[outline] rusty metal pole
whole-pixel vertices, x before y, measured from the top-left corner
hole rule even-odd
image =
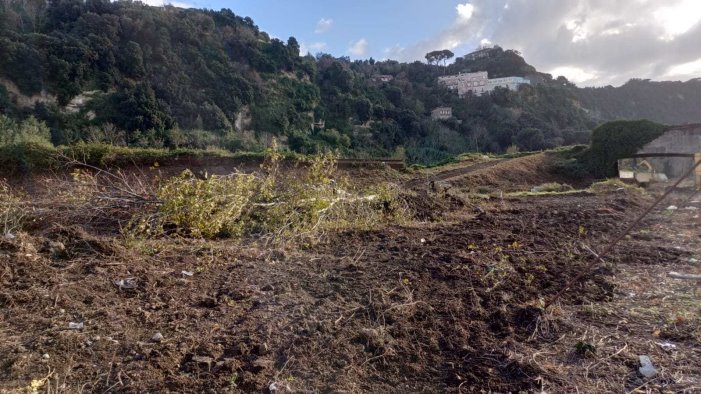
[[[697,166],[695,170],[695,183],[696,189],[697,191],[701,190],[701,167],[698,167],[698,163],[701,161],[701,153],[695,153],[694,156],[694,161]]]

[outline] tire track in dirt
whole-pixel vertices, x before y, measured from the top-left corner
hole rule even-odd
[[[496,159],[475,164],[465,167],[456,168],[430,175],[425,177],[415,178],[404,183],[404,186],[408,188],[414,189],[422,185],[423,183],[427,183],[433,181],[444,181],[461,176],[492,167],[498,164],[508,161],[510,159]]]

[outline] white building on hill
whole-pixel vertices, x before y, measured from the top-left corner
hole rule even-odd
[[[512,90],[517,90],[519,85],[526,84],[530,84],[530,80],[520,77],[504,77],[500,78],[488,79],[487,84],[489,92],[490,91],[497,87],[501,87],[506,88]]]
[[[431,111],[431,118],[434,120],[441,120],[450,119],[452,116],[452,108],[450,107],[438,107]]]
[[[461,73],[453,75],[438,77],[438,81],[449,89],[457,91],[460,98],[470,92],[476,95],[481,95],[492,90],[497,87],[503,87],[515,90],[522,84],[530,84],[530,81],[521,77],[510,77],[489,79],[487,71],[482,71],[471,73]]]

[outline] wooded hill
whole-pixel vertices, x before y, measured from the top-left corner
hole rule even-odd
[[[412,162],[433,162],[467,151],[501,152],[512,146],[526,151],[588,141],[589,131],[603,120],[644,117],[667,123],[701,121],[699,82],[671,83],[632,81],[620,88],[578,89],[566,80],[537,72],[515,51],[494,47],[485,58],[459,57],[450,65],[367,60],[354,61],[325,54],[314,56],[300,54],[300,47],[294,36],[285,41],[269,37],[249,19],[226,9],[218,11],[146,6],[139,2],[99,0],[2,0],[0,10],[0,112],[17,121],[33,116],[48,123],[53,144],[71,144],[86,140],[126,145],[204,148],[214,146],[234,150],[257,150],[275,137],[295,151],[308,153],[330,148],[349,156],[405,156]],[[486,96],[460,98],[437,83],[437,76],[475,70],[488,70],[490,77],[525,76],[534,82],[516,92],[498,89]],[[432,122],[429,112],[437,106],[452,106],[454,119]],[[392,75],[391,82],[380,82],[377,75]],[[6,128],[13,123],[5,118]]]

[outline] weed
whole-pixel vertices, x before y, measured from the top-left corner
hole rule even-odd
[[[592,344],[587,342],[581,341],[579,341],[575,346],[575,350],[579,355],[583,356],[592,355],[596,353],[596,347]]]
[[[14,191],[4,180],[0,180],[0,234],[4,237],[9,237],[15,232],[19,231],[31,213],[29,209],[24,203],[25,199],[21,194]]]
[[[635,193],[641,194],[641,195],[645,193],[643,189],[634,185],[626,183],[618,179],[613,178],[598,182],[592,184],[588,189],[591,193],[599,194],[603,194],[618,191],[631,191]]]

